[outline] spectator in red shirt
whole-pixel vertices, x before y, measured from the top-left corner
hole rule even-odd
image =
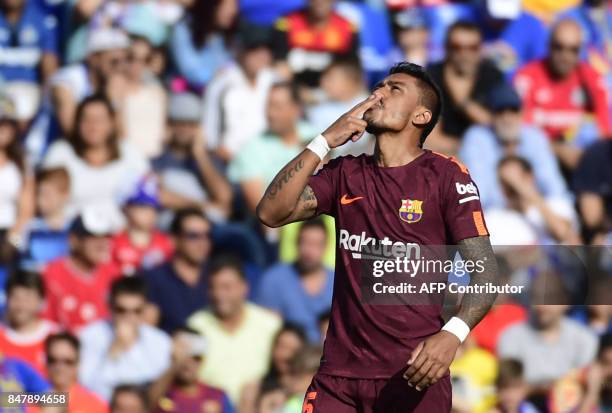
[[[582,40],[582,33],[579,25],[574,20],[562,20],[552,28],[548,58],[529,63],[518,72],[515,78],[515,85],[522,96],[525,120],[542,128],[553,143],[554,150],[562,165],[571,170],[575,168],[581,156],[583,148],[599,136],[605,136],[610,130],[606,86],[603,78],[590,66],[579,59]],[[588,122],[587,115],[595,117],[593,122]],[[594,122],[598,130],[592,127]]]
[[[198,376],[198,372],[205,357],[207,344],[205,339],[196,332],[189,329],[180,329],[174,334],[173,353],[173,360],[170,368],[150,387],[151,405],[157,406],[156,412],[190,412],[209,411],[219,413],[233,413],[234,411],[225,392],[219,389],[210,386],[200,381]]]
[[[284,67],[282,71],[287,73],[287,69],[294,74],[297,82],[311,88],[317,88],[322,71],[332,62],[334,57],[343,56],[357,56],[358,44],[358,36],[352,24],[334,11],[335,0],[309,0],[305,9],[290,14],[278,20],[275,25],[273,53],[276,60],[285,62],[288,67]]]
[[[113,227],[112,218],[103,210],[92,207],[85,208],[71,225],[69,238],[70,248],[69,255],[53,261],[47,266],[43,274],[46,287],[47,306],[45,316],[65,328],[74,331],[93,321],[104,318],[108,315],[107,302],[106,298],[111,282],[120,275],[119,269],[110,261],[110,237]]]
[[[56,331],[58,327],[53,323],[40,317],[44,298],[44,288],[42,280],[39,274],[32,272],[18,271],[8,279],[6,288],[7,302],[5,322],[0,328],[0,349],[3,355],[20,359],[28,363],[42,375],[45,375],[45,359],[44,342],[48,335]]]
[[[123,273],[130,276],[140,269],[150,269],[168,260],[172,256],[173,246],[168,236],[156,228],[159,204],[158,193],[158,183],[155,175],[146,175],[138,184],[134,191],[125,202],[124,211],[127,221],[127,228],[115,236],[112,243],[112,252],[113,260]]]
[[[47,369],[49,380],[55,392],[69,392],[69,404],[66,413],[104,413],[108,412],[108,406],[104,401],[78,384],[77,379],[78,374],[79,354],[80,344],[77,338],[69,333],[59,333],[50,335],[45,342],[45,347],[47,358]]]

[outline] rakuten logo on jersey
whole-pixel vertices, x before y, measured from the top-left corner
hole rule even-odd
[[[339,239],[338,244],[340,248],[351,252],[353,258],[357,259],[366,258],[373,258],[378,259],[383,258],[406,257],[414,259],[420,258],[421,255],[420,246],[414,243],[394,242],[387,237],[381,240],[368,236],[364,231],[359,235],[349,233],[347,230],[341,229],[339,232]]]
[[[455,183],[457,192],[460,195],[468,195],[472,194],[473,195],[463,198],[459,199],[458,203],[461,204],[471,201],[475,200],[479,200],[478,192],[476,186],[471,182],[467,184],[462,184],[458,182]]]

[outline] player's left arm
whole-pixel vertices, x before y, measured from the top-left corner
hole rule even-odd
[[[404,374],[404,378],[408,381],[409,385],[414,387],[418,390],[422,390],[435,383],[446,374],[458,348],[461,344],[461,340],[453,333],[446,330],[441,331],[421,342],[414,350],[408,364],[408,368]],[[477,262],[482,263],[482,271],[475,271],[470,274],[470,285],[485,285],[489,284],[497,285],[497,263],[488,236],[477,236],[459,241],[457,245],[463,261],[468,262]],[[463,296],[459,310],[455,317],[459,319],[471,329],[475,327],[489,311],[496,298],[496,293],[487,293],[467,292]]]

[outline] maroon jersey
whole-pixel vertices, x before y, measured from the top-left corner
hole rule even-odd
[[[308,181],[317,198],[317,214],[328,214],[335,217],[337,250],[336,255],[336,271],[329,329],[326,338],[319,373],[356,378],[389,378],[404,370],[411,352],[421,340],[439,331],[442,327],[441,306],[371,305],[364,302],[360,280],[363,265],[361,254],[365,245],[374,250],[379,247],[397,251],[407,250],[407,244],[430,245],[450,245],[466,238],[488,235],[483,216],[477,189],[466,168],[455,160],[426,150],[423,154],[407,165],[396,167],[379,167],[372,156],[343,157],[332,160]]]

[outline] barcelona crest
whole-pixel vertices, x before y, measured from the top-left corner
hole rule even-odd
[[[402,200],[402,204],[399,210],[399,216],[402,221],[409,223],[415,223],[419,221],[422,217],[423,213],[422,206],[423,201],[417,200],[412,200],[408,199],[406,200]]]

